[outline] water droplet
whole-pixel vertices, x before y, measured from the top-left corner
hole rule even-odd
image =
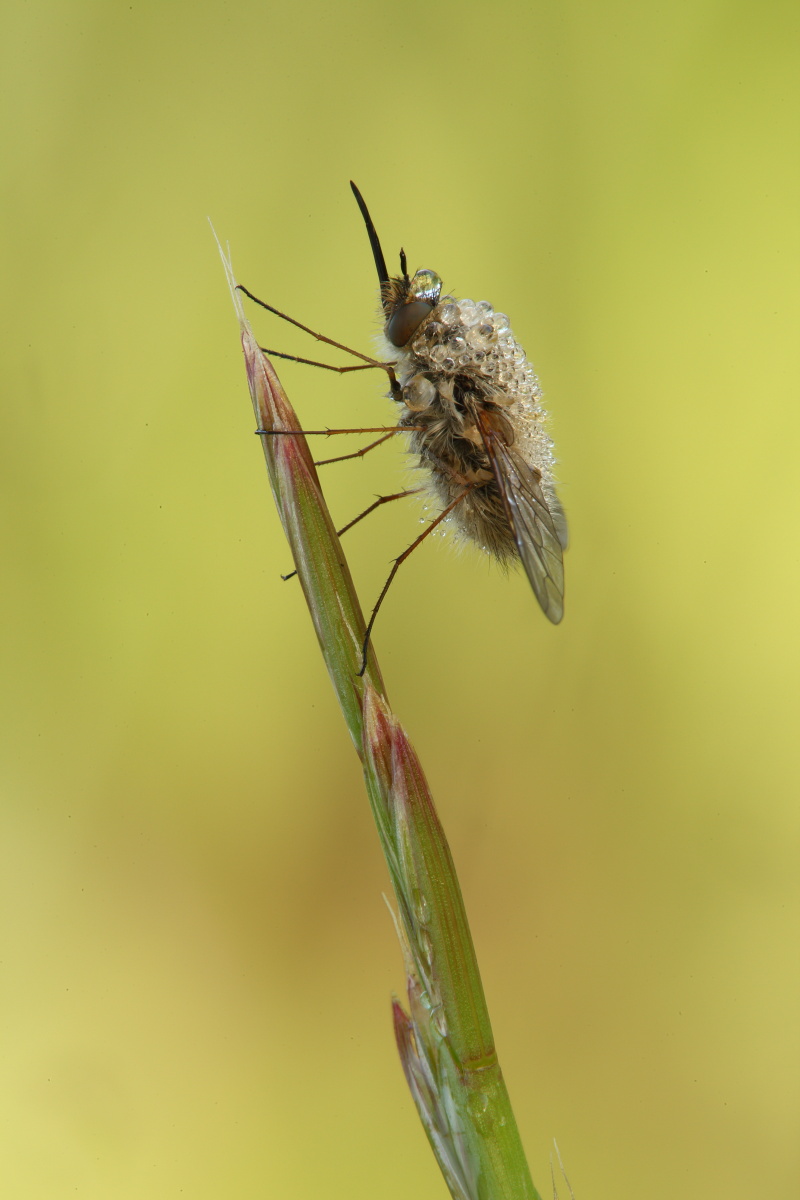
[[[421,926],[427,925],[430,920],[430,907],[426,896],[420,891],[415,889],[413,894],[414,910],[414,914],[417,921]]]
[[[469,1095],[468,1106],[474,1117],[481,1117],[485,1115],[489,1107],[489,1098],[487,1094],[482,1092],[476,1092]]]
[[[418,934],[417,941],[420,954],[423,960],[428,966],[432,965],[434,954],[431,936],[425,928],[421,928]]]
[[[438,1035],[442,1038],[447,1037],[448,1029],[444,1008],[440,1005],[431,1013],[431,1022]]]

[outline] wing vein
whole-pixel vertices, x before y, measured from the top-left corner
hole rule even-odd
[[[556,625],[563,617],[564,580],[562,546],[566,538],[565,520],[559,506],[555,515],[551,511],[541,487],[539,475],[492,428],[486,413],[480,413],[477,417],[482,439],[523,566],[535,595],[545,615]]]

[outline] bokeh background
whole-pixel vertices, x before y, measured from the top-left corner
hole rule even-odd
[[[391,696],[423,759],[460,869],[505,1072],[538,1188],[550,1193],[548,1155],[555,1135],[579,1199],[798,1195],[798,515],[798,8],[781,0],[518,3],[18,3],[3,16],[2,558],[3,702],[2,1194],[13,1198],[443,1198],[446,1194],[404,1086],[390,1031],[389,994],[402,989],[401,957],[381,894],[388,886],[357,766],[297,587],[278,578],[290,566],[253,427],[234,317],[207,217],[230,245],[239,278],[274,303],[344,342],[368,350],[376,327],[374,266],[347,180],[364,191],[388,253],[440,271],[448,288],[507,311],[545,386],[571,527],[566,621],[555,630],[540,615],[524,581],[437,540],[404,566],[374,638]],[[286,366],[282,377],[306,426],[380,424],[391,417],[381,381]],[[418,531],[419,510],[383,511],[346,539],[357,586],[369,606],[393,557]],[[395,491],[410,478],[400,446],[325,472],[332,512],[343,523],[381,491]],[[265,345],[315,356],[316,345],[257,310],[252,317]]]

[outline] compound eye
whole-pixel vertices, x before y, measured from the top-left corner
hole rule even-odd
[[[395,311],[386,324],[385,333],[388,340],[396,347],[401,347],[405,346],[425,319],[433,310],[433,305],[423,300],[416,300],[403,305]]]

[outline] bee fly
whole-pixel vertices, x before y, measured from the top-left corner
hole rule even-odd
[[[540,607],[551,622],[558,624],[563,617],[563,551],[567,544],[567,523],[554,487],[552,442],[545,430],[546,415],[537,376],[511,331],[507,317],[489,304],[442,294],[442,280],[430,269],[421,269],[409,278],[405,253],[400,251],[400,276],[389,277],[376,229],[357,186],[350,183],[367,228],[379,280],[386,360],[381,362],[357,355],[366,365],[385,368],[391,382],[391,395],[400,407],[398,425],[386,433],[407,432],[421,468],[427,473],[429,485],[444,507],[441,513],[396,561],[373,611],[366,633],[362,671],[374,619],[397,569],[413,549],[444,519],[449,517],[459,532],[504,564],[520,559]],[[379,499],[379,503],[409,494],[414,489]],[[331,368],[342,372],[366,367]],[[348,350],[315,333],[318,339]],[[361,456],[369,447],[345,458]]]
[[[369,235],[378,274],[388,358],[394,358],[401,409],[399,426],[410,429],[411,445],[442,504],[452,506],[452,520],[458,530],[504,563],[520,558],[542,611],[555,624],[563,618],[563,550],[567,543],[566,520],[554,489],[552,443],[544,428],[545,417],[538,380],[504,314],[495,312],[489,302],[442,296],[442,281],[432,270],[422,269],[409,279],[404,252],[400,255],[401,275],[390,279],[377,234],[359,190],[351,184]]]

